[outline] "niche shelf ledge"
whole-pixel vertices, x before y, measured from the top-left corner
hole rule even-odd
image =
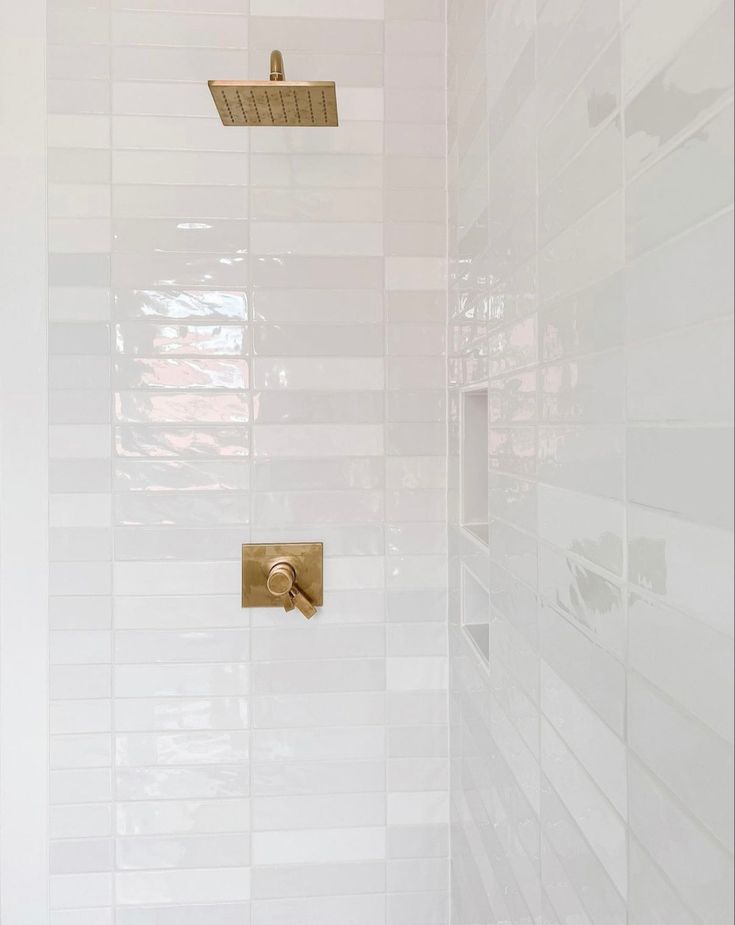
[[[490,669],[490,592],[464,563],[461,568],[461,623],[464,634],[485,668]]]

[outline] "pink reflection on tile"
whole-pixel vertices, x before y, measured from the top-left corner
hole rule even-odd
[[[152,458],[188,456],[222,457],[247,456],[247,433],[244,428],[230,427],[203,429],[168,429],[137,427],[116,428],[115,439],[116,451],[119,456]]]
[[[151,355],[201,355],[240,356],[245,352],[245,328],[239,325],[169,325],[127,324],[116,326],[116,348],[119,353],[142,356]]]
[[[120,360],[116,363],[116,378],[121,387],[148,387],[170,389],[190,388],[211,389],[246,389],[248,381],[248,367],[245,361],[226,360],[172,359],[137,359],[128,361]]]
[[[155,290],[146,289],[142,290],[119,290],[114,295],[115,313],[118,318],[141,319],[224,319],[245,321],[248,315],[246,294],[241,292],[212,290],[206,291],[179,289],[169,289]]]
[[[174,394],[136,391],[115,393],[115,416],[118,421],[129,423],[246,423],[249,419],[249,408],[247,396],[243,394],[232,393],[210,394],[204,395],[198,392],[185,392]]]

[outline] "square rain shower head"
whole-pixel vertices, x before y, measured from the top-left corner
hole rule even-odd
[[[283,57],[280,51],[274,50],[270,55],[270,81],[209,81],[208,85],[222,122],[226,126],[243,126],[248,127],[267,126],[338,127],[338,113],[335,82],[286,82]]]
[[[268,81],[209,81],[209,87],[222,122],[226,126],[278,126],[335,127],[339,125],[335,82],[320,82],[300,83],[272,80]]]

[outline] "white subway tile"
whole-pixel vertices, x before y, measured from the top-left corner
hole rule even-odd
[[[247,661],[249,649],[249,633],[248,629],[214,630],[189,629],[180,631],[120,631],[115,638],[115,655],[117,665],[156,663],[201,663],[218,662],[223,663],[239,660]]]
[[[539,553],[539,585],[541,593],[551,605],[564,612],[571,621],[578,626],[597,643],[621,659],[625,657],[626,621],[623,589],[603,576],[572,559],[562,555],[543,545]]]
[[[215,870],[140,871],[117,873],[115,879],[116,900],[122,905],[141,905],[159,902],[178,904],[213,902],[235,902],[247,900],[249,896],[250,873],[248,868],[234,868]]]
[[[637,761],[632,760],[629,768],[630,792],[630,820],[632,832],[670,881],[676,885],[677,892],[692,910],[714,921],[725,920],[732,915],[731,857],[688,815]]]
[[[446,663],[443,658],[416,657],[408,658],[389,657],[387,661],[388,667],[388,689],[392,691],[423,690],[445,690],[448,684]]]
[[[258,222],[253,224],[251,232],[251,247],[254,253],[266,255],[289,253],[297,253],[303,255],[320,254],[378,256],[383,253],[383,240],[382,227],[376,224],[366,225],[344,222],[331,224],[326,222],[278,223],[268,223]]]
[[[83,839],[58,842],[51,845],[50,860],[51,875],[93,873],[112,870],[114,866],[113,857],[114,844],[112,839]]]
[[[631,428],[628,435],[628,493],[631,501],[652,508],[680,515],[694,522],[732,530],[732,446],[731,431],[694,428]]]
[[[243,868],[248,866],[250,853],[249,834],[219,834],[188,837],[133,837],[119,838],[115,844],[119,869],[130,871],[180,867],[184,870],[223,868]]]
[[[85,805],[73,804],[52,807],[50,815],[49,834],[51,839],[98,837],[108,836],[113,833],[111,806],[103,804],[89,804]]]
[[[383,353],[383,332],[380,326],[363,324],[354,326],[346,324],[332,327],[316,326],[310,329],[301,324],[291,326],[286,324],[277,326],[258,326],[254,333],[254,348],[256,354],[281,357],[306,355],[319,357],[334,356],[344,357],[379,356]]]
[[[629,655],[631,667],[670,697],[685,711],[697,717],[724,738],[733,740],[733,652],[726,638],[697,620],[682,613],[661,607],[638,595],[632,595],[629,604]]]
[[[322,761],[339,759],[381,758],[384,750],[384,735],[381,727],[357,727],[337,727],[316,729],[260,730],[253,731],[253,760],[259,762],[275,760],[280,757],[286,757],[290,759]]]
[[[174,152],[116,150],[113,159],[113,179],[116,184],[237,185],[247,182],[247,162],[239,153],[223,152],[200,153],[178,150]]]
[[[562,679],[546,665],[542,663],[542,707],[545,715],[565,742],[586,768],[590,775],[624,819],[627,815],[627,764],[625,743],[611,731]]]
[[[49,450],[52,459],[101,459],[110,458],[111,452],[110,429],[105,426],[52,425],[49,430]]]
[[[629,185],[627,201],[627,235],[629,256],[636,256],[701,222],[733,203],[733,179],[729,167],[731,159],[731,143],[733,132],[733,108],[729,106],[685,140],[669,154],[646,171]]]
[[[307,0],[251,0],[250,14],[255,16],[288,17],[311,17],[321,19],[353,19],[360,20],[371,19],[382,20],[384,16],[384,0],[316,0],[312,3]]]
[[[432,792],[394,793],[389,796],[388,803],[388,824],[392,826],[399,825],[440,825],[449,821],[449,809],[447,793],[440,792]]]
[[[50,905],[52,910],[63,909],[71,909],[104,906],[112,902],[113,882],[112,874],[104,873],[87,873],[81,874],[54,875],[50,877]]]
[[[242,767],[236,765],[227,767],[151,768],[118,768],[116,774],[116,791],[120,800],[143,801],[158,799],[191,801],[221,799],[230,801],[247,797],[249,793],[249,779],[242,772]],[[247,815],[236,815],[235,831],[247,826]],[[193,809],[192,813],[195,819],[198,811]]]
[[[588,840],[599,859],[623,896],[627,894],[626,832],[623,820],[615,812],[581,767],[574,755],[545,721],[542,726],[543,765],[545,773]]]
[[[100,288],[51,287],[49,295],[49,304],[50,320],[55,321],[103,321],[108,319],[110,315],[110,294],[108,290]]]
[[[541,649],[543,657],[549,664],[604,720],[621,738],[624,730],[625,691],[626,679],[625,668],[609,653],[598,647],[577,628],[550,607],[544,607],[540,615]]]
[[[252,769],[254,794],[270,796],[306,794],[366,793],[383,792],[385,788],[385,762],[379,759],[367,760],[354,760],[266,762],[255,762]]]
[[[385,858],[385,827],[328,830],[267,832],[253,833],[253,862],[258,865],[301,863],[325,863],[378,860]]]
[[[115,741],[115,755],[117,767],[139,767],[154,766],[240,764],[247,761],[249,752],[248,733],[240,731],[229,732],[201,731],[197,732],[165,733],[155,734],[133,733],[117,735]]]
[[[560,489],[545,485],[538,485],[538,500],[539,536],[566,551],[573,553],[616,574],[622,574],[623,558],[624,508],[619,503]]]
[[[626,159],[629,170],[636,170],[658,155],[665,145],[719,102],[732,87],[732,44],[729,37],[733,26],[733,11],[729,3],[720,3],[714,13],[655,78],[650,81],[628,106],[626,112]],[[661,86],[666,86],[669,92],[675,87],[683,94],[692,93],[690,104],[673,107],[667,113],[666,126],[652,132],[651,127],[661,109]],[[632,24],[627,36],[629,43],[634,37],[635,28]],[[708,87],[705,96],[699,97],[697,89],[704,86]],[[707,3],[704,7],[711,10],[715,5]],[[645,10],[646,4],[642,4],[639,12]]]
[[[381,186],[383,171],[382,159],[375,155],[322,155],[318,156],[292,155],[270,155],[252,154],[251,159],[251,183],[259,187],[314,188],[346,189],[377,188]]]
[[[732,588],[729,578],[729,567],[733,554],[733,539],[731,533],[691,523],[632,505],[629,510],[629,576],[631,581],[645,590],[652,592],[674,607],[684,609],[699,617],[715,629],[731,636],[733,632],[732,609]]]
[[[244,16],[220,15],[179,14],[170,12],[114,10],[112,14],[112,40],[115,45],[165,45],[190,47],[247,48],[248,18]]]
[[[695,818],[716,835],[730,852],[733,848],[733,799],[731,783],[733,772],[732,750],[729,743],[678,710],[644,682],[634,676],[629,686],[628,713],[628,735],[631,748],[648,769],[663,781]]]
[[[254,629],[252,633],[252,655],[253,661],[285,660],[289,661],[337,658],[364,657],[380,657],[385,650],[384,631],[382,627],[361,626],[331,627],[315,628],[310,626],[300,629]]]
[[[229,729],[248,728],[248,706],[245,698],[235,699],[175,700],[167,698],[159,700],[125,700],[115,704],[115,729],[120,732],[166,730]]]
[[[632,914],[635,922],[649,921],[658,925],[691,925],[694,918],[679,896],[674,886],[666,878],[650,857],[641,847],[634,838],[630,845],[631,861],[630,892],[629,899]]]
[[[52,769],[93,768],[98,768],[110,766],[112,761],[111,746],[111,738],[110,734],[90,733],[88,734],[64,735],[52,736],[51,743],[50,760]]]
[[[264,63],[267,64],[267,54],[273,46],[273,37],[278,36],[281,49],[287,54],[291,51],[308,51],[313,57],[334,54],[337,49],[341,54],[352,55],[382,54],[384,47],[384,27],[382,22],[366,20],[334,19],[330,21],[329,30],[325,30],[323,22],[311,17],[296,18],[276,17],[253,17],[250,23],[249,36],[251,48],[264,48]]]
[[[717,0],[706,0],[695,8],[684,6],[674,9],[659,0],[640,0],[632,9],[623,37],[623,67],[626,80],[626,88],[632,88],[643,78],[652,72],[656,66],[671,57],[685,40],[705,19],[709,13],[717,7]],[[663,30],[657,28],[660,16],[666,17],[667,28]]]
[[[94,908],[84,910],[80,909],[64,910],[58,910],[52,911],[50,921],[52,925],[112,925],[113,921],[111,908]]]
[[[628,352],[628,413],[633,420],[662,422],[725,423],[731,420],[733,415],[731,372],[733,366],[732,347],[732,321],[724,321],[684,329],[633,347]],[[664,391],[656,386],[664,381],[668,384]]]
[[[380,359],[358,357],[347,360],[340,358],[317,358],[313,359],[291,358],[276,361],[268,359],[256,359],[254,365],[254,386],[259,389],[294,390],[326,389],[333,390],[353,389],[368,390],[381,390],[383,386],[384,372],[384,362]]]
[[[692,230],[632,263],[626,270],[626,319],[631,340],[656,336],[687,325],[731,315],[734,303],[732,275],[727,270],[728,258],[733,249],[733,228],[732,215],[727,213]],[[708,279],[708,299],[698,299],[702,278]],[[632,353],[635,372],[636,351]]]
[[[444,290],[446,283],[446,275],[445,262],[440,258],[388,257],[386,261],[386,285],[388,290],[428,290]]]
[[[383,450],[383,428],[375,425],[357,425],[334,427],[327,425],[255,425],[254,430],[254,455],[262,457],[369,456],[381,455]]]
[[[210,903],[191,906],[172,906],[168,905],[148,907],[144,906],[140,907],[132,906],[118,907],[117,916],[120,925],[149,925],[151,915],[158,919],[158,923],[164,923],[167,919],[175,925],[196,925],[196,917],[203,915],[207,917],[207,922],[213,925],[240,925],[249,914],[249,903],[243,903]]]
[[[253,831],[298,830],[306,829],[310,830],[378,826],[383,823],[386,813],[385,799],[382,794],[331,795],[325,796],[285,796],[269,797],[259,796],[253,800]]]
[[[169,799],[164,802],[151,801],[131,802],[118,802],[116,828],[118,835],[128,836],[183,835],[191,834],[247,832],[249,828],[250,808],[248,800],[219,800],[210,798],[203,801],[188,801]]]
[[[620,268],[623,264],[622,241],[622,225],[624,218],[623,201],[621,194],[616,194],[596,208],[577,223],[561,233],[540,253],[539,284],[543,298],[559,297],[572,291],[597,282]]]
[[[334,882],[339,882],[339,892],[341,896],[358,896],[362,898],[366,895],[385,892],[385,866],[379,862],[308,865],[284,865],[257,869],[253,871],[252,884],[252,899],[283,899],[289,897],[297,898],[310,896],[321,897],[328,901],[332,898]]]
[[[62,700],[66,699],[103,698],[111,696],[111,667],[107,665],[97,665],[81,666],[77,664],[53,666],[51,670],[51,680],[50,691],[52,698]]]
[[[289,728],[321,726],[358,725],[379,725],[386,719],[383,693],[359,693],[312,694],[256,696],[253,702],[253,726],[260,728]]]

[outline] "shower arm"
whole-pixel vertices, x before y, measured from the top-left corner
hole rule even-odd
[[[281,82],[285,81],[285,72],[283,56],[279,50],[275,50],[271,52],[270,65],[270,81]]]

